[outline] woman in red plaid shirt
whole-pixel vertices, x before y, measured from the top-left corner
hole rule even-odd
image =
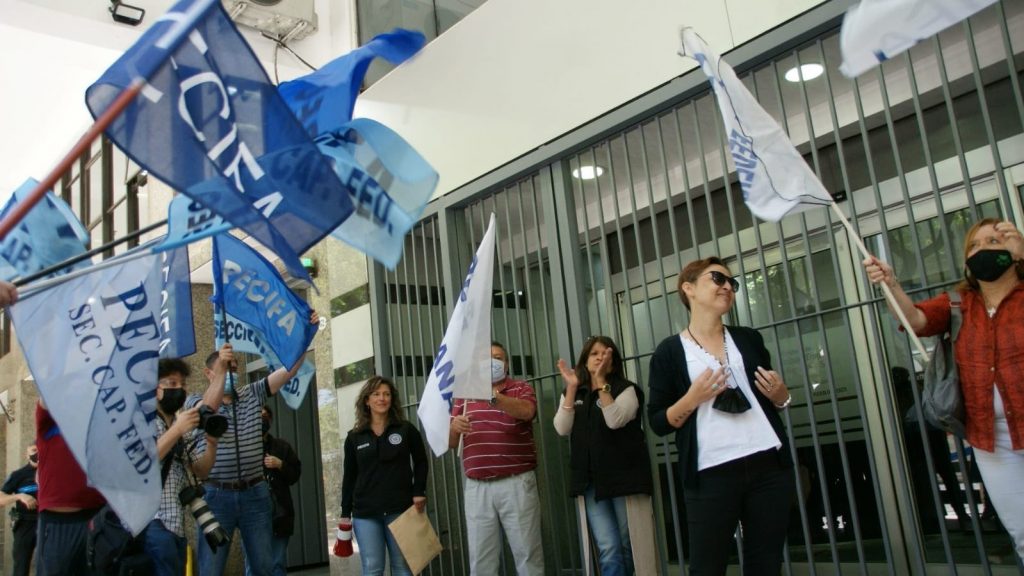
[[[1018,555],[1024,560],[1024,474],[1024,312],[1024,240],[1013,223],[990,218],[979,221],[967,232],[964,249],[965,278],[956,289],[961,294],[963,323],[954,346],[954,355],[958,368],[966,412],[966,436],[971,445],[991,501],[1014,541]],[[929,336],[947,332],[950,320],[950,300],[946,293],[915,305],[901,288],[890,266],[872,256],[862,262],[872,283],[886,282],[917,335]]]

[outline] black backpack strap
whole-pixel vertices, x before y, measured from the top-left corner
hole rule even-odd
[[[959,291],[951,290],[948,294],[950,301],[950,323],[949,332],[951,337],[951,341],[955,342],[962,324],[963,320],[961,305],[962,304]]]
[[[172,465],[174,460],[180,458],[183,452],[182,440],[179,439],[169,453],[165,457],[161,464],[161,485],[165,484],[169,475],[169,470]]]

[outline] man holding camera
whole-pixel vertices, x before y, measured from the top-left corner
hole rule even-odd
[[[206,477],[212,467],[216,454],[217,438],[209,433],[205,435],[206,448],[201,458],[193,461],[188,452],[186,436],[198,426],[200,419],[198,406],[177,414],[186,400],[185,383],[191,371],[186,363],[179,359],[161,359],[158,368],[157,409],[159,418],[154,421],[158,453],[161,465],[162,493],[158,512],[144,532],[144,548],[151,559],[157,576],[181,576],[185,572],[187,544],[184,532],[184,507],[179,496],[184,489],[191,484],[187,476],[189,472],[201,479]],[[214,378],[223,382],[229,365],[233,360],[231,349],[222,351],[214,365]]]
[[[34,443],[27,447],[26,452],[28,463],[11,474],[0,489],[0,506],[15,505],[11,510],[13,538],[13,576],[28,576],[33,553],[36,545],[37,515],[37,492],[36,472],[38,461],[38,452]]]
[[[186,401],[186,409],[203,404],[215,412],[211,417],[227,418],[229,425],[220,440],[213,467],[206,481],[206,503],[228,536],[239,530],[245,555],[253,575],[270,576],[272,568],[272,500],[263,472],[264,454],[261,409],[269,397],[274,395],[292,379],[301,367],[304,356],[290,369],[282,368],[245,387],[234,387],[230,395],[225,395],[223,379],[217,379],[213,369],[219,356],[215,351],[207,360],[207,367],[204,371],[210,383],[204,395],[190,395]],[[199,576],[221,576],[224,572],[229,550],[227,545],[211,548],[209,540],[200,533],[198,538]],[[309,321],[315,325],[320,320],[314,310]],[[202,453],[206,448],[196,445],[196,451]],[[234,371],[235,365],[233,361],[229,369]],[[221,350],[231,349],[228,343]]]

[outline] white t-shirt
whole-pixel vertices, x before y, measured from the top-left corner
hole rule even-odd
[[[713,409],[713,399],[703,403],[697,409],[696,418],[698,450],[697,470],[703,470],[759,452],[781,447],[781,442],[756,398],[746,375],[743,359],[730,334],[725,330],[727,359],[731,373],[725,382],[728,386],[740,388],[752,407],[738,415]],[[717,370],[721,365],[717,359],[680,333],[680,338],[685,351],[689,378],[692,383],[707,369]]]

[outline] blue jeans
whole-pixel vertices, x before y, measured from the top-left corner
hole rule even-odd
[[[268,485],[265,481],[244,490],[224,490],[207,485],[205,498],[211,511],[227,534],[233,538],[236,527],[242,539],[243,551],[255,576],[271,576],[272,506]],[[227,543],[212,551],[202,532],[197,526],[197,539],[199,570],[199,576],[221,576],[224,571],[230,547]]]
[[[401,514],[390,514],[383,517],[373,518],[352,518],[354,535],[358,546],[363,576],[383,576],[385,567],[385,553],[390,557],[391,576],[412,576],[397,544],[387,526]]]
[[[166,528],[160,520],[154,519],[147,526],[144,533],[144,548],[146,553],[152,560],[156,576],[182,576],[185,572],[187,539],[178,536]]]
[[[633,574],[634,566],[626,512],[626,497],[619,497],[597,501],[593,486],[589,486],[585,493],[585,505],[589,529],[598,550],[598,562],[602,576],[625,576]]]
[[[272,560],[272,576],[285,576],[287,572],[287,549],[290,536],[272,536],[271,552]],[[247,557],[245,563],[245,576],[252,576],[253,572]]]

